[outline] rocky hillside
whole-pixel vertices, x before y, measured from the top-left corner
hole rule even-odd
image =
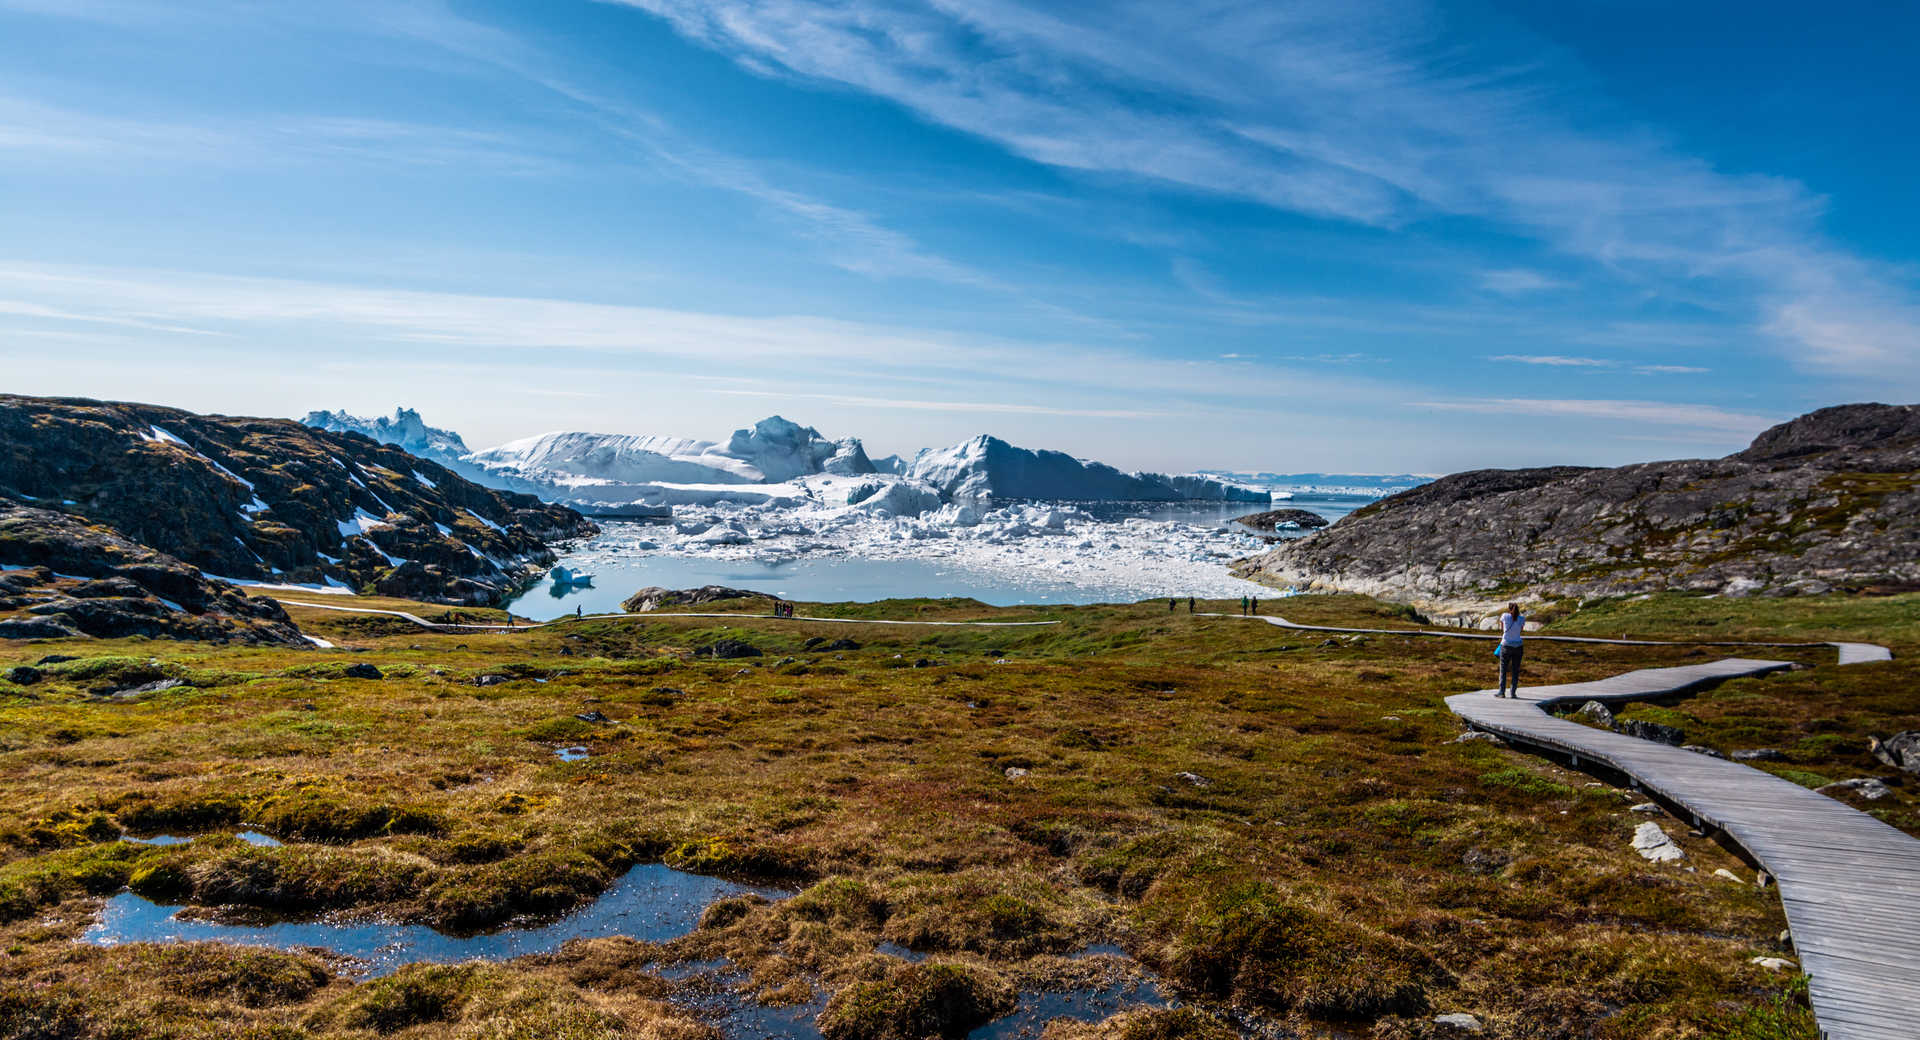
[[[268,598],[249,596],[230,584],[210,579],[182,561],[129,541],[110,529],[63,513],[0,503],[0,627],[0,639],[140,636],[204,641],[307,645],[279,604]]]
[[[1431,607],[1483,607],[1513,596],[1542,599],[1622,595],[1664,590],[1731,595],[1817,593],[1836,588],[1920,585],[1920,405],[1859,404],[1822,409],[1763,432],[1746,450],[1721,459],[1655,462],[1608,469],[1569,467],[1462,472],[1379,501],[1326,529],[1241,563],[1237,572],[1270,584],[1368,593]]]
[[[456,603],[493,603],[555,559],[546,542],[591,533],[592,526],[572,510],[470,483],[439,465],[358,435],[320,431],[289,420],[208,416],[149,405],[0,395],[0,500],[79,516],[212,575],[235,579],[342,585],[369,592]]]

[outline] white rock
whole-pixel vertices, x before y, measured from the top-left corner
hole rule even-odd
[[[1450,1013],[1437,1016],[1433,1019],[1435,1024],[1446,1026],[1469,1032],[1482,1032],[1482,1024],[1476,1016],[1466,1013]]]
[[[1713,876],[1739,884],[1745,885],[1745,881],[1737,875],[1724,868],[1718,868],[1713,872]]]
[[[1650,821],[1641,824],[1637,827],[1631,843],[1633,848],[1644,858],[1653,862],[1673,862],[1684,858],[1685,854],[1657,823]]]
[[[1664,810],[1656,803],[1650,802],[1646,802],[1631,806],[1629,810],[1636,813],[1651,814],[1659,814]]]
[[[1030,771],[1028,769],[1020,767],[1009,767],[1005,769],[1005,776],[1010,779],[1019,779],[1028,776]]]
[[[1789,970],[1797,967],[1796,962],[1786,958],[1762,956],[1751,957],[1750,963],[1775,971]]]

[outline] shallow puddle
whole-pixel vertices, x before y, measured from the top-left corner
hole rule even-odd
[[[582,760],[589,758],[589,750],[583,746],[568,746],[554,749],[554,753],[561,761],[570,762]]]
[[[162,846],[186,844],[206,835],[196,835],[182,836],[162,834],[148,837],[125,836],[121,839],[131,843]],[[233,833],[233,836],[249,844],[264,847],[278,847],[283,844],[279,840],[260,832],[247,830]]]
[[[1124,1010],[1165,1007],[1172,1003],[1150,980],[1128,980],[1056,992],[1024,991],[1018,995],[1018,1005],[1013,1013],[979,1027],[968,1034],[968,1040],[1032,1040],[1041,1036],[1046,1023],[1059,1017],[1086,1022],[1100,1021]]]
[[[653,864],[632,868],[591,905],[546,925],[508,928],[470,936],[447,935],[426,926],[377,922],[285,921],[263,924],[232,924],[178,917],[179,907],[160,905],[127,891],[110,898],[99,922],[87,930],[82,941],[106,945],[128,942],[215,941],[290,949],[318,947],[364,961],[367,977],[388,974],[405,964],[420,961],[448,963],[474,959],[498,960],[553,951],[571,939],[621,935],[647,941],[665,941],[692,932],[704,908],[718,898],[754,892],[771,899],[785,898],[789,893],[734,883]]]

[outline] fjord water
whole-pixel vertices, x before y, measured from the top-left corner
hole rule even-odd
[[[858,551],[801,554],[692,551],[673,545],[673,528],[604,520],[601,535],[561,548],[560,566],[593,574],[592,586],[555,585],[544,580],[510,602],[510,609],[521,616],[545,621],[580,610],[589,613],[619,612],[623,601],[639,589],[654,586],[677,589],[716,585],[754,590],[790,600],[808,602],[865,602],[896,598],[969,597],[994,606],[1131,602],[1160,596],[1262,594],[1262,587],[1227,579],[1224,559],[1211,589],[1170,588],[1149,578],[1116,574],[1102,580],[1050,573],[1039,567],[1017,571],[971,564],[965,542],[936,543],[935,552],[917,556],[867,556]],[[1375,496],[1296,492],[1291,500],[1276,501],[1271,507],[1236,503],[1079,503],[1075,508],[1115,525],[1129,519],[1176,522],[1209,528],[1231,523],[1235,518],[1270,508],[1304,508],[1334,521],[1374,500]]]

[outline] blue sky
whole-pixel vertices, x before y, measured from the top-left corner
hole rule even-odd
[[[0,0],[0,390],[148,400],[240,415],[415,406],[477,447],[559,427],[717,437],[772,412],[867,441],[875,454],[950,443],[981,431],[1135,467],[1415,471],[1722,454],[1773,422],[1828,403],[1920,399],[1920,91],[1909,67],[1920,7],[1870,3],[1819,12],[1783,4],[1331,2],[1020,4],[998,0],[636,0],[589,2]]]

